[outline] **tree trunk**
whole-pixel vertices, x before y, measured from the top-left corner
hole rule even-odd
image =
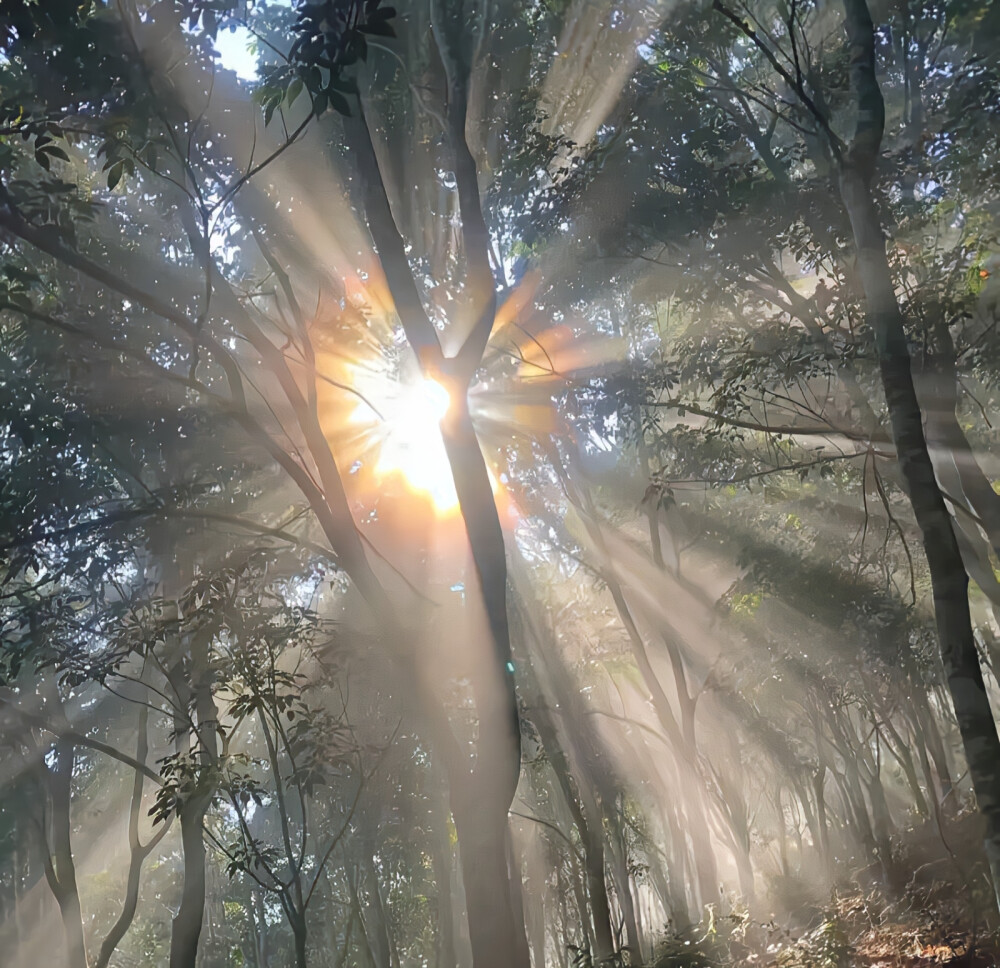
[[[388,928],[374,861],[371,851],[373,846],[369,844],[364,847],[364,853],[359,868],[360,886],[363,892],[362,899],[365,904],[365,915],[366,929],[371,949],[377,968],[393,968]]]
[[[72,775],[74,760],[74,747],[71,742],[61,739],[56,744],[55,764],[48,776],[51,816],[52,843],[51,870],[54,876],[48,879],[57,901],[63,926],[69,968],[87,968],[88,964],[81,907],[71,846],[71,823],[70,816]]]
[[[504,539],[483,458],[463,395],[442,424],[442,432],[470,544],[490,630],[491,648],[474,662],[472,675],[479,726],[475,768],[470,774],[452,768],[449,779],[452,787],[452,810],[459,841],[474,968],[529,968],[523,919],[516,919],[507,861],[508,814],[520,773],[520,729],[510,648],[506,598],[507,578]]]
[[[630,963],[635,964],[643,964],[643,952],[637,914],[631,887],[631,879],[628,871],[626,847],[624,840],[613,833],[609,842],[615,885],[626,933],[627,944],[630,954]]]
[[[973,633],[968,598],[968,577],[946,505],[936,481],[923,430],[901,312],[896,299],[880,221],[870,187],[884,126],[884,106],[875,73],[874,29],[866,0],[844,0],[845,22],[850,50],[852,86],[857,100],[857,128],[850,151],[841,164],[840,191],[852,227],[869,323],[873,330],[878,361],[900,468],[922,537],[930,571],[938,635],[945,672],[978,805],[986,821],[985,850],[1000,905],[1000,741],[986,691]]]
[[[507,853],[508,879],[511,886],[512,908],[516,927],[514,939],[518,947],[518,959],[528,968],[531,964],[530,950],[525,913],[525,904],[522,869],[508,820]]]
[[[468,274],[467,285],[477,305],[472,330],[456,356],[445,359],[436,330],[424,311],[406,256],[406,248],[394,220],[360,100],[357,119],[349,124],[350,136],[359,155],[367,219],[404,331],[425,376],[443,380],[452,400],[440,428],[467,534],[489,628],[488,648],[471,663],[479,730],[474,770],[454,755],[445,756],[452,796],[452,810],[459,836],[463,877],[489,878],[503,870],[502,880],[465,885],[474,968],[529,968],[523,957],[528,945],[514,918],[507,867],[498,865],[498,856],[506,857],[507,813],[517,785],[520,768],[520,732],[507,616],[505,543],[487,469],[468,409],[468,389],[492,329],[496,304],[495,285],[487,256],[489,237],[480,207],[475,162],[464,139],[467,72],[453,62],[449,44],[436,32],[449,83],[448,132],[454,151]],[[485,915],[489,923],[472,924]]]
[[[531,968],[522,961],[523,951],[516,939],[517,926],[514,919],[507,861],[507,819],[509,800],[498,801],[492,795],[483,796],[467,788],[474,785],[470,779],[464,794],[453,798],[453,815],[459,841],[459,852],[465,893],[474,968]]]
[[[360,950],[360,959],[364,964],[365,968],[377,968],[369,939],[368,931],[365,925],[362,904],[359,894],[358,885],[359,871],[355,868],[347,872],[347,877],[352,899],[352,907],[361,925]]]
[[[291,920],[291,924],[293,935],[296,968],[308,968],[306,951],[307,935],[306,923],[304,913]]]
[[[249,886],[252,896],[252,917],[256,959],[258,968],[270,968],[269,936],[262,890]]]
[[[164,836],[169,826],[169,821],[164,822],[148,844],[142,845],[139,839],[139,823],[144,783],[144,775],[136,769],[134,778],[129,817],[128,832],[130,853],[125,896],[121,913],[103,941],[93,968],[106,968],[113,953],[130,928],[135,916],[138,903],[142,866],[146,858]],[[145,765],[148,752],[148,706],[142,704],[139,711],[138,733],[136,761]]]
[[[546,968],[546,890],[549,867],[545,855],[544,842],[536,834],[525,856],[525,862],[527,869],[527,882],[530,886],[530,902],[526,908],[527,930],[532,954],[532,968]]]
[[[204,921],[206,894],[206,855],[203,833],[204,818],[211,804],[214,790],[214,774],[218,758],[218,713],[212,693],[212,676],[210,670],[209,644],[201,634],[192,637],[190,676],[193,685],[190,696],[197,722],[198,763],[194,791],[180,806],[178,813],[181,830],[183,865],[183,883],[181,903],[172,922],[169,968],[195,968],[200,937]],[[185,705],[191,708],[191,703],[185,700]]]
[[[587,791],[588,781],[584,776],[575,783],[566,754],[561,745],[556,728],[541,690],[536,687],[531,716],[538,731],[560,790],[576,825],[581,839],[594,936],[593,962],[600,964],[611,959],[615,952],[606,882],[605,852],[601,817],[594,794]],[[525,669],[525,677],[535,678],[532,669]],[[569,713],[569,708],[560,704],[564,716]]]
[[[918,726],[933,764],[939,789],[936,800],[939,805],[945,804],[954,787],[951,768],[943,737],[925,692],[921,690],[914,705],[914,723]]]
[[[211,798],[202,795],[190,798],[179,811],[181,833],[183,864],[183,886],[180,906],[172,921],[169,962],[169,968],[195,968],[200,936],[203,924],[206,892],[206,854],[203,837],[203,821]]]
[[[437,888],[437,931],[436,935],[437,951],[437,968],[457,968],[454,929],[451,865],[451,847],[444,815],[439,817],[437,825],[438,831],[433,840],[432,859],[435,883]]]

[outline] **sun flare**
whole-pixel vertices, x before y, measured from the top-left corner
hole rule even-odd
[[[432,378],[399,382],[387,390],[380,402],[381,417],[378,454],[373,470],[376,479],[382,480],[397,476],[403,479],[410,490],[428,496],[438,513],[449,513],[458,508],[458,500],[440,429],[440,423],[447,413],[451,402],[448,390]]]

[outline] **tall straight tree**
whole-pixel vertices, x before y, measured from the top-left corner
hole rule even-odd
[[[789,39],[793,52],[794,75],[784,66],[773,43],[747,19],[717,0],[712,7],[735,26],[770,64],[812,122],[833,163],[841,199],[851,227],[860,281],[872,332],[900,473],[921,533],[930,574],[940,651],[978,804],[986,824],[984,845],[997,900],[1000,907],[1000,737],[989,701],[973,632],[968,595],[969,579],[962,553],[930,456],[914,382],[906,330],[886,252],[885,236],[872,185],[878,169],[886,112],[877,76],[875,28],[866,0],[843,0],[854,128],[853,136],[846,142],[832,128],[829,110],[823,106],[821,91],[808,91],[806,75],[799,67],[793,12],[789,20]]]

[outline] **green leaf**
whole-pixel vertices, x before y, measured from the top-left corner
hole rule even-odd
[[[329,100],[330,106],[338,113],[344,116],[351,117],[351,112],[349,102],[342,94],[328,88],[326,94]]]
[[[285,96],[285,100],[288,105],[292,105],[301,93],[304,87],[303,79],[297,77],[289,86]]]
[[[40,150],[47,154],[66,162],[70,161],[68,154],[60,147],[56,145],[47,145]]]
[[[109,190],[113,190],[117,187],[123,176],[124,172],[124,163],[120,161],[112,165],[108,173],[107,184]]]

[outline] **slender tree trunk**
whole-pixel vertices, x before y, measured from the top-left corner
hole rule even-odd
[[[350,951],[350,946],[351,938],[355,923],[360,918],[356,907],[352,905],[344,931],[344,937],[342,946],[336,962],[333,968],[344,968]]]
[[[830,846],[829,829],[826,807],[825,787],[826,767],[822,762],[812,778],[813,795],[815,800],[817,824],[820,839],[816,846],[821,855],[828,874],[832,873],[832,854]]]
[[[893,896],[897,896],[903,887],[899,879],[899,873],[893,858],[891,840],[893,824],[881,777],[880,763],[873,758],[866,742],[861,748],[858,761],[863,770],[861,778],[871,808],[872,828],[885,886]],[[880,742],[877,728],[875,734],[876,742]]]
[[[111,930],[105,938],[94,964],[94,968],[106,968],[115,949],[127,932],[135,916],[139,894],[141,867],[141,863],[130,863],[127,879],[126,891],[122,911]]]
[[[525,913],[525,904],[522,869],[508,820],[507,853],[508,878],[511,886],[512,905],[516,928],[515,935],[515,942],[519,948],[518,955],[520,960],[526,967],[530,968],[530,950]]]
[[[597,965],[610,960],[614,954],[610,907],[607,893],[604,842],[601,818],[595,796],[586,790],[588,783],[585,777],[575,783],[566,754],[559,740],[556,728],[542,692],[537,689],[531,714],[559,787],[581,838],[594,937],[593,959]],[[526,677],[532,676],[533,670],[525,669]]]
[[[452,888],[451,849],[445,820],[447,813],[446,809],[439,815],[437,824],[438,834],[433,838],[432,859],[435,883],[437,888],[437,917],[436,922],[437,968],[456,968],[457,962],[455,947]]]
[[[488,567],[476,562],[490,621],[495,655],[476,663],[473,680],[479,726],[475,767],[470,773],[452,768],[450,777],[452,814],[457,832],[474,968],[529,968],[523,918],[515,918],[514,899],[507,860],[508,812],[517,785],[520,763],[520,731],[513,689],[513,674],[506,620],[506,566],[499,567],[504,554],[502,537],[497,521],[498,552]],[[476,513],[470,514],[466,502],[462,501],[457,471],[455,477],[471,542],[476,547]],[[491,493],[487,487],[492,517],[497,519]],[[482,458],[476,442],[476,458],[481,464]]]
[[[530,902],[526,907],[527,931],[531,948],[532,968],[546,968],[546,915],[547,909],[546,894],[548,867],[545,856],[542,840],[533,837],[531,847],[526,853],[527,881],[530,886]]]
[[[358,888],[359,871],[355,868],[348,872],[347,876],[352,898],[352,905],[361,926],[360,950],[361,958],[366,968],[379,968],[376,964],[363,914]]]
[[[851,148],[841,167],[840,191],[851,224],[858,256],[859,273],[867,304],[868,319],[874,334],[879,366],[900,468],[922,537],[930,571],[938,635],[945,672],[979,808],[986,821],[985,850],[1000,905],[1000,740],[986,691],[973,633],[968,598],[968,577],[945,502],[936,481],[923,430],[903,323],[893,286],[880,219],[870,190],[884,125],[884,105],[876,77],[874,29],[866,0],[844,0],[845,23],[850,51],[852,87],[857,101],[857,127]]]
[[[106,968],[112,955],[130,927],[135,917],[139,896],[141,871],[144,861],[167,832],[169,821],[165,821],[146,846],[140,843],[139,836],[139,824],[145,775],[136,769],[134,778],[128,825],[128,833],[130,853],[125,896],[121,913],[103,941],[93,968]],[[136,762],[145,764],[148,752],[148,706],[142,705],[139,710]]]
[[[631,880],[628,870],[626,848],[623,839],[612,833],[612,839],[610,843],[610,851],[618,900],[624,923],[631,964],[643,964],[643,949],[634,899],[631,889]]]
[[[557,953],[559,968],[568,968],[568,960],[569,940],[567,930],[568,916],[566,900],[567,892],[565,887],[562,866],[556,865],[556,893],[559,916],[556,923],[553,927],[553,933],[554,943]],[[562,944],[559,938],[560,933],[562,937]]]
[[[61,739],[56,744],[54,767],[48,773],[52,841],[51,864],[46,871],[52,889],[57,901],[63,926],[69,968],[87,968],[88,964],[81,907],[71,846],[71,786],[75,752],[72,742]],[[42,844],[47,852],[48,845]]]
[[[363,847],[365,853],[361,860],[359,872],[361,882],[360,886],[366,896],[365,911],[366,929],[373,955],[377,968],[392,968],[392,962],[388,927],[386,920],[377,873],[371,852],[372,844]]]
[[[206,891],[206,854],[203,836],[203,821],[210,802],[210,797],[199,795],[189,799],[179,811],[179,820],[181,832],[183,864],[183,886],[180,906],[172,921],[170,947],[169,968],[195,968],[199,942],[203,925]]]
[[[308,968],[307,957],[307,928],[304,914],[297,914],[291,921],[293,936],[296,968]]]
[[[218,714],[212,691],[212,675],[210,669],[209,644],[201,633],[191,638],[190,678],[193,685],[189,698],[194,703],[185,703],[195,714],[197,726],[197,767],[194,792],[183,802],[178,811],[181,832],[183,863],[183,885],[180,905],[171,925],[169,968],[194,968],[197,958],[199,942],[204,922],[206,897],[206,854],[203,831],[204,818],[211,804],[214,791],[214,774],[218,758]]]
[[[925,794],[919,780],[915,764],[908,745],[887,717],[883,720],[886,731],[892,739],[891,744],[887,738],[884,743],[899,764],[910,787],[918,813],[924,817],[929,817],[931,812],[928,806]]]
[[[255,949],[258,968],[270,968],[269,937],[264,904],[262,890],[251,887],[252,901]]]
[[[941,730],[930,706],[926,691],[921,691],[914,700],[914,720],[920,731],[933,764],[939,787],[937,801],[939,805],[944,804],[954,788],[953,775]]]
[[[570,873],[572,880],[573,895],[576,902],[578,921],[582,935],[582,943],[587,949],[593,961],[596,948],[594,930],[589,914],[588,898],[586,890],[585,877],[580,876],[578,857],[570,854]]]
[[[662,570],[666,568],[663,557],[659,524],[660,507],[659,502],[659,492],[651,487],[645,500],[645,509],[650,537],[652,558],[655,565]]]
[[[664,829],[669,832],[669,851],[665,871],[657,867],[662,897],[671,917],[673,928],[677,931],[684,931],[692,925],[693,892],[688,890],[691,879],[690,874],[690,859],[680,818],[674,804],[663,804],[662,811]]]

